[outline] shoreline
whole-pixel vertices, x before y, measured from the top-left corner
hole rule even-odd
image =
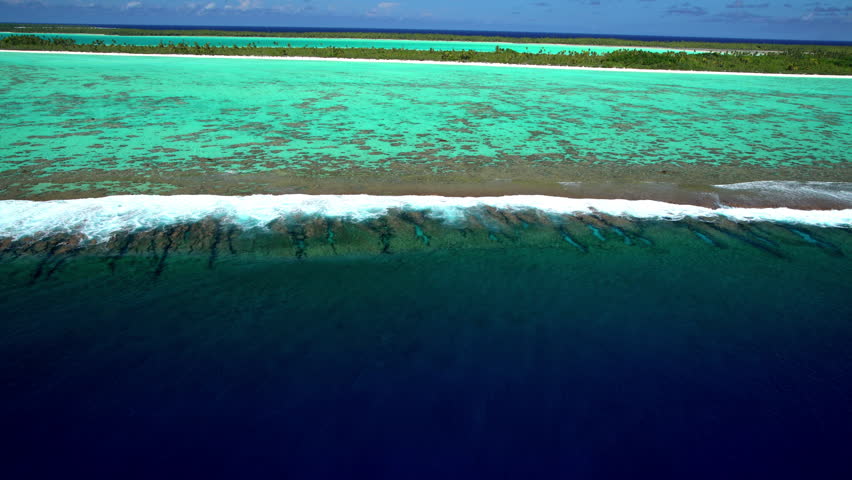
[[[492,63],[421,60],[343,58],[250,56],[244,55],[204,55],[182,54],[144,54],[100,52],[53,51],[47,50],[11,50],[1,49],[0,53],[66,54],[75,55],[127,56],[134,57],[190,58],[213,59],[219,58],[292,61],[358,62],[363,63],[384,63],[426,65],[445,65],[487,67],[523,68],[540,69],[589,71],[635,73],[659,73],[715,75],[802,78],[852,79],[852,75],[791,74],[711,71],[697,70],[672,70],[650,69],[593,67]]]
[[[683,48],[665,47],[650,47],[615,45],[591,45],[569,44],[537,43],[522,43],[495,41],[491,42],[456,40],[428,40],[406,39],[376,39],[341,37],[269,37],[257,36],[253,37],[233,36],[198,36],[176,35],[152,35],[149,37],[182,38],[213,38],[236,39],[254,39],[261,40],[276,39],[275,41],[297,40],[295,41],[316,40],[373,41],[386,42],[412,42],[435,43],[445,42],[462,44],[467,43],[483,45],[504,45],[560,47],[572,47],[594,49],[625,49],[649,51],[671,51],[700,52],[704,53],[729,51],[734,52],[745,51],[734,49],[727,50],[721,49]],[[140,35],[120,35],[89,33],[58,33],[50,32],[28,33],[0,31],[0,34],[31,35],[87,35],[111,37],[140,37]]]

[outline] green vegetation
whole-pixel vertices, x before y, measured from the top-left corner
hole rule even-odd
[[[391,49],[370,48],[260,47],[250,43],[246,46],[219,47],[206,44],[164,43],[154,46],[134,46],[105,43],[99,40],[89,44],[79,44],[68,38],[43,38],[32,34],[0,38],[0,49],[149,54],[187,54],[202,55],[302,57],[472,62],[513,64],[621,68],[766,73],[791,73],[852,75],[852,47],[818,48],[807,50],[800,48],[786,48],[781,51],[756,54],[742,52],[690,54],[683,52],[657,53],[624,49],[605,54],[590,52],[562,52],[557,54],[527,53],[498,47],[492,52]]]
[[[70,38],[59,37],[45,38],[32,35],[23,35],[19,36],[11,36],[0,39],[0,45],[4,48],[15,48],[17,47],[26,48],[34,46],[39,47],[62,49],[72,48],[76,46],[76,41]]]
[[[761,43],[723,43],[680,41],[675,42],[653,41],[644,41],[608,38],[536,38],[424,33],[358,32],[267,32],[245,31],[195,30],[157,30],[122,28],[105,28],[86,26],[27,24],[0,24],[0,32],[33,33],[74,33],[135,36],[223,36],[248,37],[328,38],[383,39],[486,42],[536,43],[575,45],[656,47],[678,49],[710,49],[723,50],[774,51],[780,49],[837,50],[850,54],[852,47],[847,47],[800,45],[780,45],[769,42]]]

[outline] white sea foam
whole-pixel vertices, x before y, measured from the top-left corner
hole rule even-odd
[[[215,217],[244,228],[264,227],[274,220],[300,214],[349,219],[359,221],[377,217],[393,209],[423,211],[429,216],[451,222],[462,220],[465,214],[485,206],[511,210],[537,209],[547,214],[599,213],[641,219],[680,219],[686,217],[722,217],[737,221],[768,221],[827,226],[852,227],[852,210],[798,210],[786,208],[723,208],[717,209],[647,200],[580,199],[544,196],[465,197],[340,195],[260,195],[239,197],[235,196],[185,195],[170,196],[134,195],[85,199],[42,201],[8,200],[0,202],[0,237],[16,238],[62,232],[82,233],[93,239],[102,241],[119,231],[152,229],[165,226],[198,221],[206,217]]]
[[[714,185],[715,188],[724,190],[757,192],[781,195],[788,198],[821,199],[840,201],[852,204],[852,182],[780,181],[755,181],[731,184]]]

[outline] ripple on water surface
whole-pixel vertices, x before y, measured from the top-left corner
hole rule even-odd
[[[659,468],[679,478],[719,478],[730,471],[828,477],[848,469],[846,441],[852,433],[850,358],[852,331],[848,286],[852,237],[848,230],[758,223],[684,221],[640,222],[599,215],[567,219],[558,226],[532,214],[482,211],[468,229],[444,228],[419,216],[398,214],[366,222],[280,221],[271,226],[269,235],[240,235],[213,222],[119,237],[108,251],[75,255],[73,245],[44,243],[28,251],[4,251],[0,257],[0,312],[4,432],[15,440],[6,447],[5,472],[24,474],[85,471],[89,478],[114,478],[182,469],[239,476],[249,471],[311,477],[345,476],[364,471],[372,478],[434,478],[459,472],[568,477],[625,476]]]

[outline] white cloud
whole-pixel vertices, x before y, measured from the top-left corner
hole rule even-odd
[[[216,8],[216,2],[210,2],[205,4],[196,2],[191,2],[183,3],[182,8],[190,11],[194,11],[197,15],[201,15],[208,11],[212,10]]]
[[[142,6],[142,2],[138,1],[130,1],[125,5],[125,9],[129,9],[138,8]]]
[[[263,5],[261,0],[238,0],[238,5],[226,5],[224,8],[227,10],[232,10],[245,11],[259,8]]]
[[[400,3],[396,2],[381,2],[366,12],[366,16],[370,17],[386,15],[389,15],[391,10],[400,5]]]

